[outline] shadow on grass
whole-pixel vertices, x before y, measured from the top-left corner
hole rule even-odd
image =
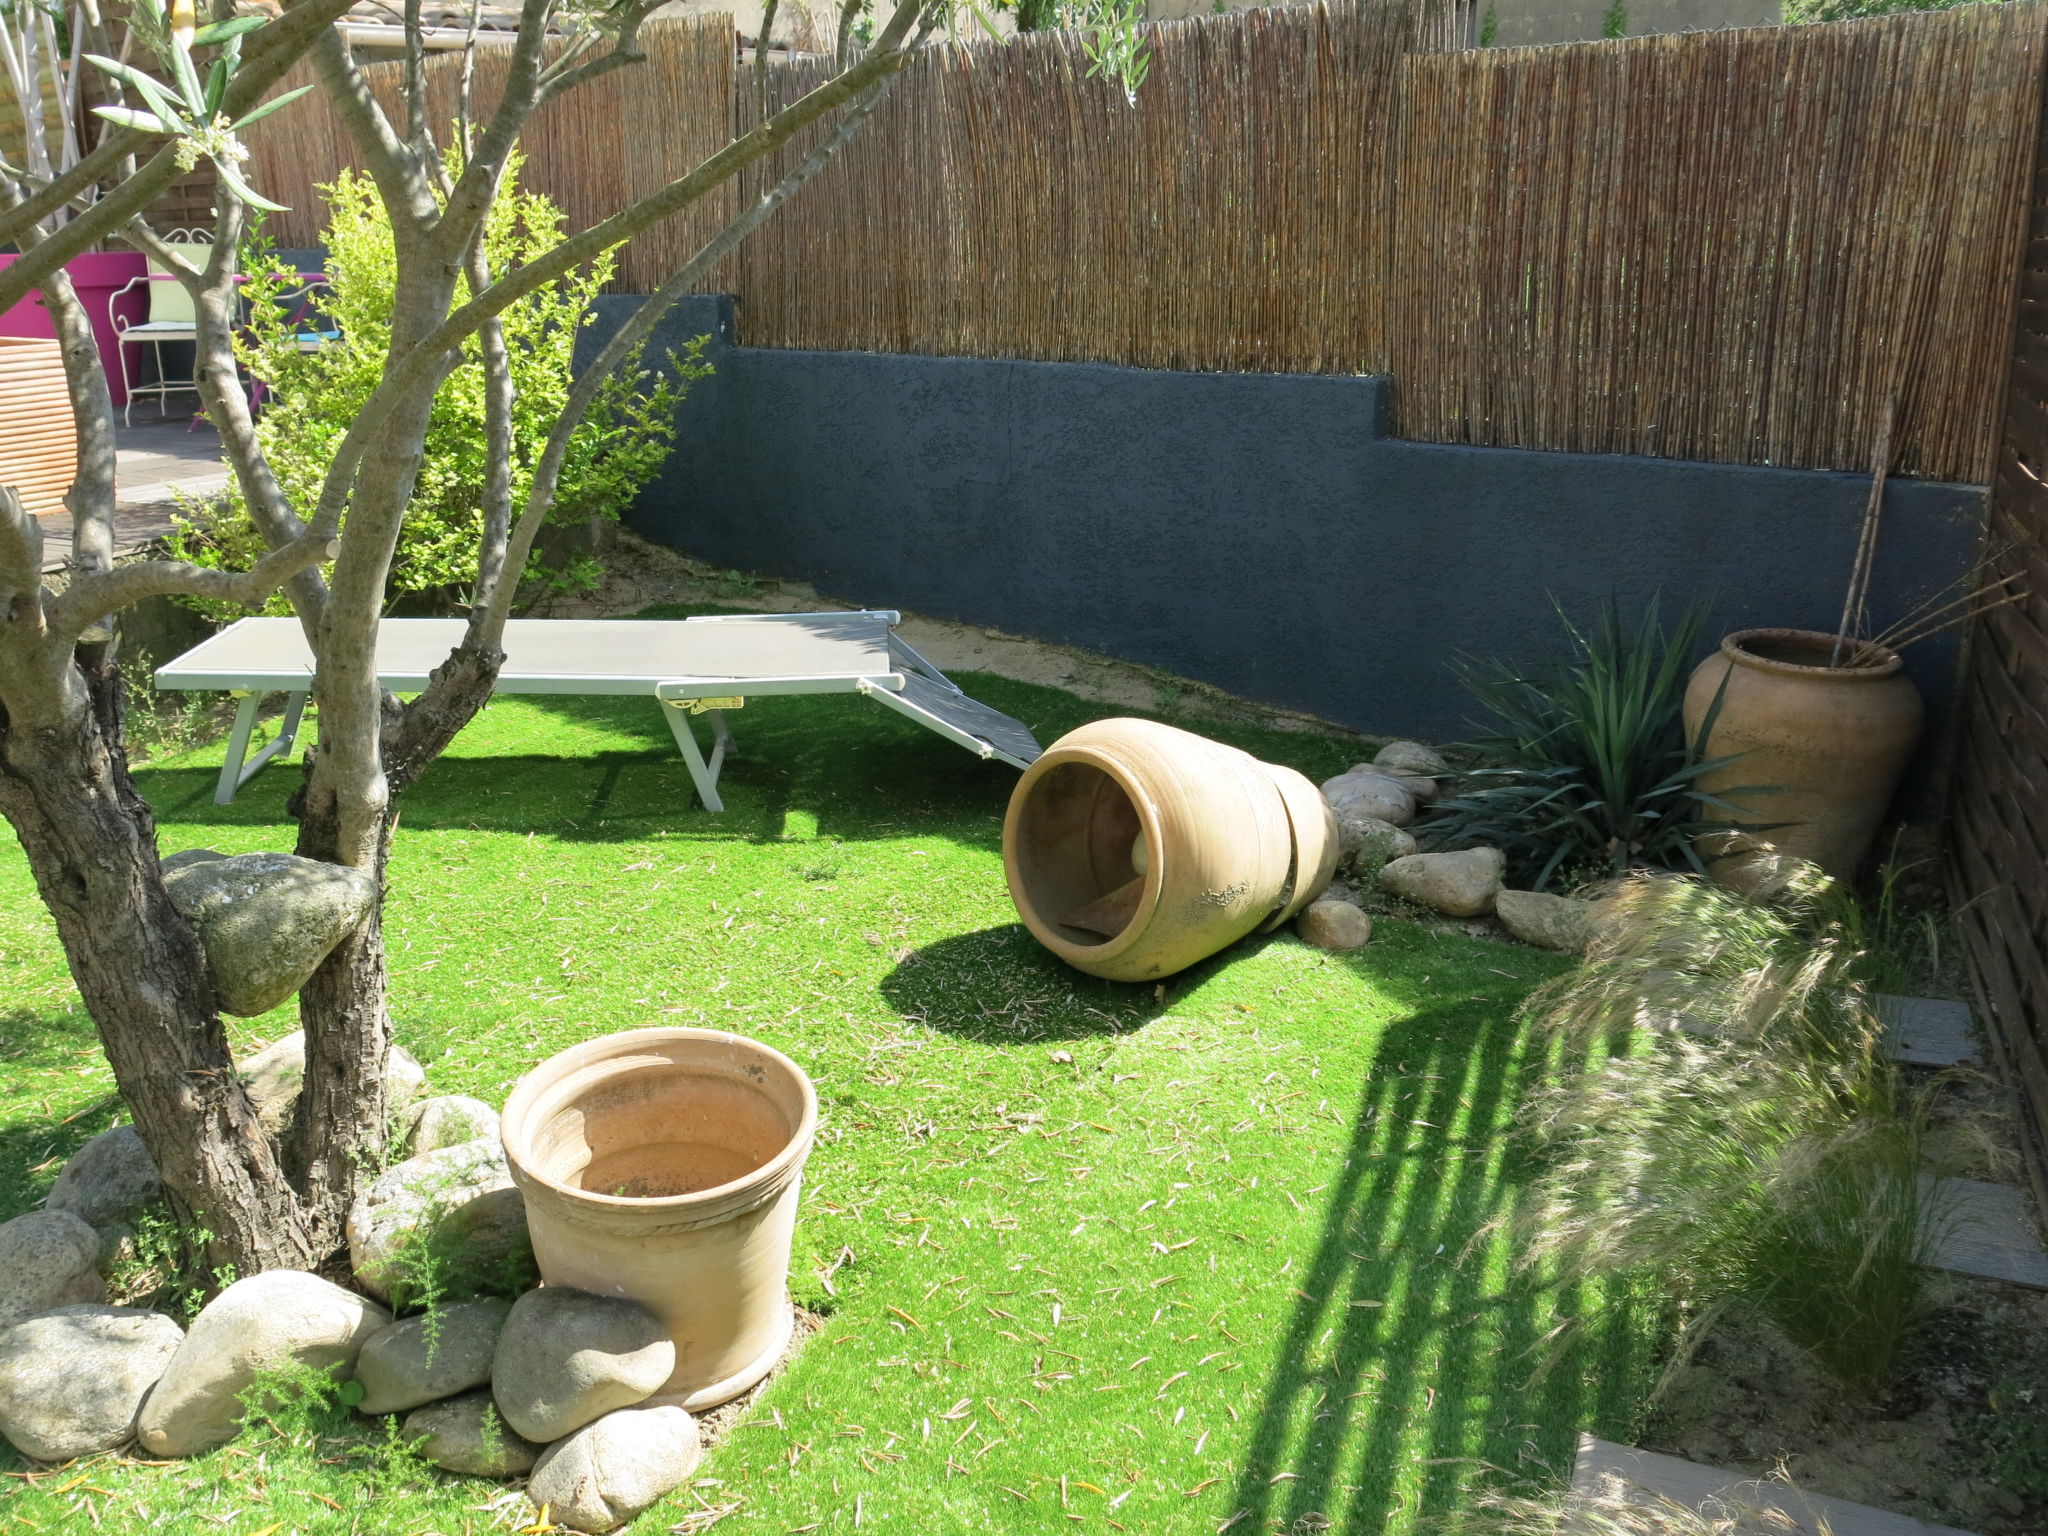
[[[82,1059],[100,1065],[98,1040],[90,1021],[80,1010],[45,1014],[18,1009],[0,1013],[0,1075],[4,1075],[8,1102],[0,1105],[0,1222],[37,1207],[64,1161],[89,1139],[110,1128],[124,1114],[118,1094],[98,1086],[82,1098],[62,1093]]]
[[[1522,1039],[1512,1007],[1492,1007],[1474,1030],[1472,1009],[1439,1000],[1388,1026],[1357,1098],[1346,1159],[1321,1208],[1319,1240],[1301,1280],[1238,1485],[1239,1528],[1249,1532],[1343,1530],[1365,1536],[1395,1523],[1428,1525],[1461,1506],[1460,1489],[1497,1468],[1525,1476],[1569,1468],[1577,1432],[1621,1424],[1641,1401],[1647,1360],[1644,1312],[1625,1294],[1552,1291],[1488,1258],[1497,1241],[1510,1242],[1520,1191],[1533,1170],[1500,1128],[1546,1073],[1542,1047]],[[1556,1353],[1555,1322],[1583,1314],[1598,1319]],[[1416,1421],[1427,1426],[1418,1450]]]

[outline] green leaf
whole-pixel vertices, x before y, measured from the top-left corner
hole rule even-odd
[[[352,1379],[339,1385],[336,1396],[339,1403],[344,1406],[353,1408],[359,1405],[367,1394],[361,1381]]]
[[[154,134],[169,135],[175,131],[153,114],[134,109],[119,107],[98,107],[93,109],[95,115],[120,126]]]
[[[224,21],[212,23],[197,30],[193,38],[193,46],[200,47],[218,44],[259,29],[267,24],[267,19],[259,16],[237,16]]]
[[[171,61],[177,77],[178,87],[190,109],[197,115],[205,112],[205,95],[189,50],[183,43],[173,37],[170,50]]]
[[[165,132],[180,132],[184,126],[181,114],[176,111],[164,86],[143,72],[116,60],[89,54],[86,59],[107,74],[136,90],[156,116],[171,126]]]
[[[311,84],[292,90],[262,103],[232,125],[236,132],[270,115],[314,89]]]
[[[240,201],[249,206],[269,211],[288,211],[285,206],[265,198],[249,187],[232,165],[216,158],[214,162],[221,182]]]
[[[210,118],[218,112],[229,82],[230,72],[228,59],[224,57],[215,60],[209,70],[205,90],[205,114]]]

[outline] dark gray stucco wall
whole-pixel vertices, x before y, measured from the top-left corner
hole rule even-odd
[[[1575,614],[1609,593],[1631,608],[1659,590],[1672,605],[1700,594],[1712,601],[1715,631],[1763,625],[1833,628],[1869,482],[1862,476],[1638,458],[1426,445],[1387,436],[1391,385],[1384,379],[1167,372],[1092,365],[751,349],[735,345],[729,300],[711,297],[683,304],[661,326],[659,348],[711,331],[717,375],[691,394],[677,451],[632,515],[645,535],[721,565],[803,579],[842,599],[979,623],[1139,661],[1367,731],[1454,740],[1470,728],[1449,661],[1460,652],[1540,661],[1562,648],[1553,598]],[[1891,481],[1871,609],[1881,625],[1967,569],[1978,537],[1983,495],[1973,487]],[[1942,734],[1958,654],[1953,643],[1922,647],[1909,659]],[[587,334],[594,345],[638,300],[612,299]]]

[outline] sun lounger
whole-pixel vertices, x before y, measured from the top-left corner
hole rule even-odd
[[[511,620],[506,627],[497,693],[651,696],[658,700],[705,808],[723,810],[716,783],[733,741],[725,713],[758,696],[837,693],[864,694],[981,756],[1024,768],[1041,753],[1025,725],[968,697],[893,632],[900,616],[891,610],[840,613],[707,616],[681,620]],[[239,621],[158,670],[157,687],[174,690],[229,690],[241,699],[214,799],[224,805],[261,768],[291,748],[310,690],[314,660],[296,618],[252,618]],[[461,619],[385,619],[380,626],[376,660],[380,684],[395,693],[419,692],[463,635]],[[281,691],[288,700],[278,736],[251,758],[247,749],[261,698]],[[689,717],[707,713],[714,743],[707,759]]]

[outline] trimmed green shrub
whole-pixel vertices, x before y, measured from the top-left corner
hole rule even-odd
[[[338,445],[388,366],[397,266],[392,228],[368,178],[346,169],[324,192],[329,206],[327,286],[316,295],[319,319],[303,320],[298,280],[283,273],[262,241],[244,255],[251,322],[237,352],[266,393],[256,432],[278,480],[296,507],[311,507]],[[486,479],[485,383],[480,344],[473,338],[433,407],[424,457],[387,583],[390,603],[432,608],[465,606],[474,580]],[[666,459],[674,438],[674,413],[690,382],[712,371],[698,357],[707,338],[699,338],[672,362],[679,383],[643,373],[636,355],[612,377],[571,440],[547,527],[563,530],[615,520]],[[514,385],[512,501],[515,517],[531,482],[530,462],[567,401],[575,336],[615,265],[607,255],[508,308],[503,319]],[[215,503],[188,503],[173,542],[181,557],[215,568],[246,569],[264,550],[237,486]],[[560,241],[565,218],[547,198],[518,190],[516,162],[484,232],[485,252],[494,271],[522,265]],[[593,556],[552,547],[544,532],[523,575],[522,601],[594,586],[600,572]],[[298,346],[297,333],[314,328],[340,331],[339,338],[306,352]],[[192,605],[216,619],[237,617],[242,609],[195,598]],[[281,593],[263,611],[290,612]]]

